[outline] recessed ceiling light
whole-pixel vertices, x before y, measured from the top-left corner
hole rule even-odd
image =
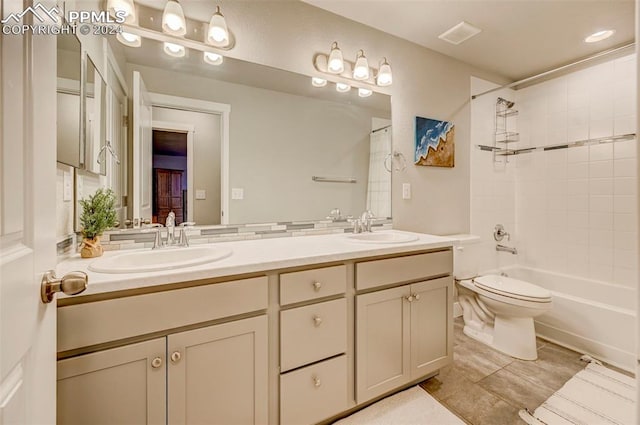
[[[612,36],[615,32],[614,30],[601,30],[590,35],[584,39],[585,42],[590,43],[598,42],[606,39]]]

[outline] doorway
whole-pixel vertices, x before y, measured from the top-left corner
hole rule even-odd
[[[152,136],[153,199],[152,208],[153,222],[164,224],[169,213],[173,211],[175,215],[175,224],[179,224],[185,221],[188,216],[188,133],[184,132],[161,130],[154,129]]]

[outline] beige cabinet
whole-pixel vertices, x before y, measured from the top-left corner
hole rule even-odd
[[[176,424],[267,424],[268,359],[267,317],[260,316],[173,334],[156,339],[58,361],[58,424],[167,424]]]
[[[446,277],[360,295],[356,296],[356,395],[357,403],[364,402],[433,372],[446,364],[452,352],[452,343],[449,338],[452,321],[452,277]]]
[[[165,337],[153,340],[84,355],[59,361],[57,367],[58,376],[57,385],[57,421],[59,425],[75,424],[79,425],[94,424],[114,425],[125,424],[166,424],[165,386],[167,373]]]

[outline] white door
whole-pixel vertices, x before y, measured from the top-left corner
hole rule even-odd
[[[56,226],[56,37],[1,34],[0,39],[0,267],[0,424],[54,424],[56,416],[56,303],[44,304],[40,298],[40,282],[44,272],[56,266],[55,230]],[[19,13],[30,2],[0,0],[3,18],[13,12]]]
[[[133,185],[133,218],[152,219],[152,213],[152,104],[144,83],[139,72],[134,71],[133,76]]]

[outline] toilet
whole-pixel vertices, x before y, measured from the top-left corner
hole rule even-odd
[[[478,275],[478,266],[480,255],[480,238],[472,235],[452,235],[456,242],[454,249],[454,275],[458,292],[458,299],[463,312],[464,326],[463,332],[468,336],[488,345],[497,350],[516,358],[526,360],[536,360],[537,356],[534,318],[550,310],[552,305],[551,293],[547,290],[531,283],[496,274]]]

